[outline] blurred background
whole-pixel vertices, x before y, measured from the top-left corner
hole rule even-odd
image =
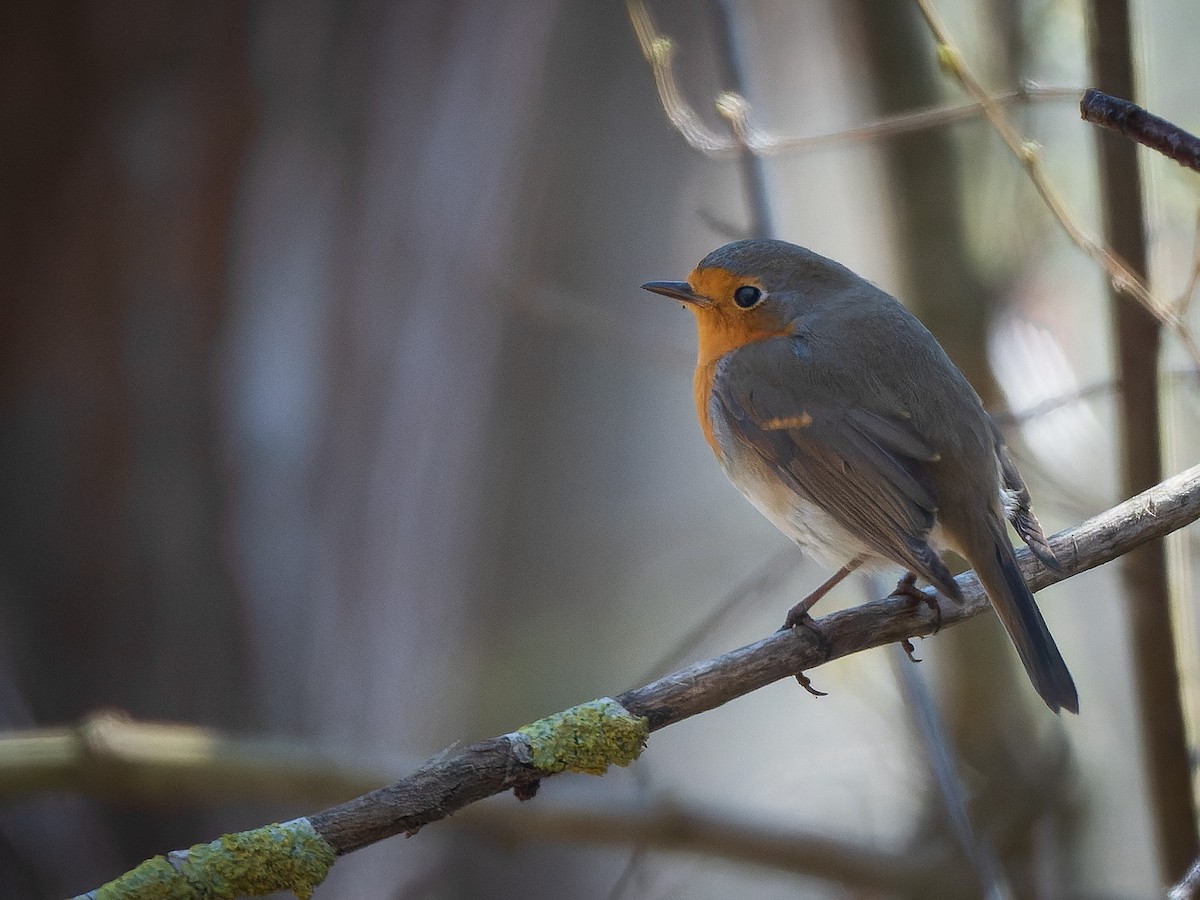
[[[0,317],[0,723],[6,730],[71,725],[100,709],[315,749],[339,766],[394,779],[454,742],[480,739],[770,633],[787,608],[830,573],[803,558],[728,485],[700,435],[691,404],[694,325],[678,305],[637,290],[648,279],[681,279],[709,249],[748,233],[752,214],[739,160],[696,153],[667,122],[623,3],[582,1],[274,0],[212,4],[12,0],[0,26]],[[920,643],[921,666],[898,669],[891,648],[857,655],[809,672],[824,699],[784,682],[659,733],[629,771],[552,779],[530,805],[504,795],[407,840],[396,838],[339,860],[318,898],[974,896],[982,858],[1019,897],[1154,898],[1163,888],[1137,711],[1127,634],[1127,594],[1112,565],[1044,591],[1038,598],[1080,688],[1082,716],[1055,718],[1038,702],[994,618],[985,616]],[[1048,532],[1075,524],[1122,498],[1111,312],[1103,274],[1071,245],[991,127],[978,117],[896,138],[873,133],[765,158],[765,179],[779,235],[836,258],[904,300],[934,331],[1002,420]],[[729,4],[753,126],[775,136],[830,135],[898,111],[962,102],[914,5],[877,0],[750,0]],[[47,898],[90,890],[151,855],[317,809],[348,794],[291,789],[238,795],[168,782],[138,789],[101,773],[87,790],[10,788],[0,800],[0,896]],[[940,0],[962,52],[989,88],[1088,86],[1085,4],[1071,0]],[[1132,4],[1138,101],[1187,129],[1200,131],[1200,5],[1147,0]],[[1094,128],[1078,120],[1078,93],[1050,94],[1009,107],[1021,130],[1044,145],[1049,177],[1092,232],[1101,232]],[[1141,150],[1152,282],[1162,297],[1179,297],[1194,269],[1197,176]],[[728,134],[712,103],[732,76],[718,4],[653,0],[656,27],[673,39],[679,87],[712,131]],[[1160,370],[1166,472],[1195,462],[1200,405],[1189,359],[1168,337]],[[1185,714],[1196,719],[1195,529],[1169,542]],[[939,713],[977,845],[965,853],[920,718],[922,686]],[[653,816],[702,817],[717,839],[668,851],[633,826]],[[735,852],[745,841],[785,848],[773,865]],[[822,608],[863,601],[871,587],[850,580]],[[854,874],[901,864],[889,889]],[[839,874],[823,865],[837,850],[853,862]],[[735,598],[733,610],[681,640]]]

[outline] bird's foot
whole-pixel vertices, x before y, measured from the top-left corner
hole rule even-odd
[[[825,582],[789,610],[780,631],[791,631],[798,626],[803,627],[813,634],[822,650],[826,661],[832,657],[832,645],[828,638],[814,622],[809,611],[822,597],[843,580],[860,564],[860,560],[856,558],[851,560]],[[813,687],[809,678],[801,671],[795,676],[799,684],[814,696],[826,696],[825,692],[819,691]]]
[[[917,663],[923,661],[915,656],[915,649],[912,641],[908,638],[904,638],[900,643],[910,662]]]
[[[815,637],[826,661],[832,657],[832,645],[826,635],[817,625],[807,610],[812,604],[808,603],[806,599],[789,610],[783,627],[780,631],[791,630],[797,627],[802,627]],[[795,675],[797,682],[810,694],[817,697],[826,696],[826,692],[820,691],[813,687],[811,681],[802,670]]]
[[[804,601],[791,608],[788,613],[783,626],[779,631],[790,631],[800,626],[814,636],[827,662],[832,654],[832,644],[822,630],[816,625],[815,621],[808,612]]]
[[[929,607],[934,616],[934,622],[932,634],[938,634],[942,625],[942,613],[936,592],[922,590],[916,587],[916,574],[908,572],[898,583],[891,596],[904,597],[910,600],[914,604],[923,604]]]

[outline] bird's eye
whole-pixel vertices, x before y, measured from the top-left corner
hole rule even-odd
[[[758,303],[762,297],[762,292],[758,287],[751,285],[742,285],[734,293],[734,300],[737,305],[744,309],[749,309]]]

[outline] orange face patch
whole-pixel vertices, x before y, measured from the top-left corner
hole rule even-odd
[[[696,317],[699,341],[698,366],[712,365],[728,352],[744,345],[771,338],[788,332],[766,312],[757,308],[743,309],[737,306],[733,299],[734,292],[741,286],[752,285],[766,292],[759,280],[736,274],[722,268],[714,267],[694,270],[689,276],[688,282],[694,292],[710,300],[712,305],[688,305]]]
[[[693,291],[719,305],[732,305],[732,297],[737,288],[746,285],[753,285],[766,292],[763,284],[757,279],[736,274],[718,266],[692,270],[687,280]]]

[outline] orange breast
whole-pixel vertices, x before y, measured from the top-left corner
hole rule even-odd
[[[710,301],[705,305],[689,304],[688,308],[695,315],[698,335],[698,358],[693,380],[694,400],[699,421],[706,440],[720,461],[726,463],[715,436],[709,410],[716,367],[725,355],[745,345],[790,333],[786,328],[781,329],[778,318],[764,313],[762,309],[740,309],[734,304],[733,296],[739,286],[751,284],[765,290],[765,286],[756,279],[718,267],[707,267],[694,269],[687,279],[694,293]]]
[[[716,365],[720,357],[707,362],[700,362],[695,369],[693,382],[694,400],[698,419],[705,439],[719,460],[724,461],[720,448],[716,440],[709,409],[709,401],[711,397]]]
[[[709,409],[709,404],[717,365],[724,356],[746,345],[792,333],[788,330],[781,330],[776,324],[761,322],[756,316],[739,311],[728,311],[718,308],[693,308],[697,323],[698,337],[698,357],[693,382],[694,399],[697,415],[705,438],[719,459],[722,455],[714,434]]]

